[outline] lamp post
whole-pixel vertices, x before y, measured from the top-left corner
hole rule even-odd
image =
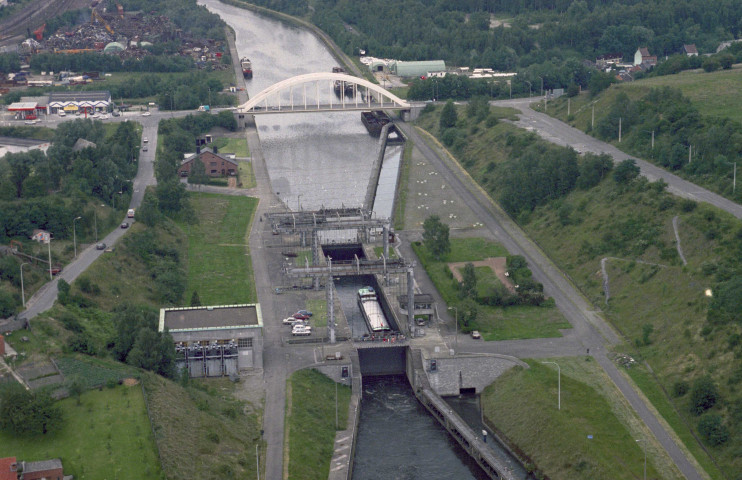
[[[77,257],[76,244],[76,224],[75,222],[82,218],[79,216],[73,219],[73,237],[74,251],[74,255],[75,259]]]
[[[544,81],[543,77],[539,76],[539,77],[541,81],[541,87],[540,96],[543,96],[544,86]]]
[[[458,330],[458,312],[457,307],[453,306],[448,307],[448,310],[454,310],[455,312],[455,345],[454,350],[457,351]]]
[[[529,85],[529,99],[531,98],[532,94],[532,87],[531,82],[527,81],[524,81]]]
[[[640,442],[642,444],[644,455],[644,462],[643,479],[646,480],[647,476],[647,460],[646,443],[640,439],[637,439],[636,442]]]
[[[24,283],[23,276],[23,266],[29,263],[27,262],[23,262],[25,263],[21,263],[20,268],[21,287],[22,291],[22,304],[25,309],[26,304],[25,299]]]
[[[551,361],[543,361],[542,364],[553,364],[557,366],[558,370],[558,410],[562,409],[561,408],[561,388],[560,383],[561,385],[560,377],[561,377],[559,365],[555,362]]]

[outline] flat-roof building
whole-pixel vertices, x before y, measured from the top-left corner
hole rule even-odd
[[[200,377],[236,375],[243,370],[263,367],[262,357],[263,343],[262,334],[263,322],[259,304],[241,304],[239,305],[209,306],[174,308],[164,308],[160,310],[159,331],[169,331],[175,341],[176,365],[179,369],[187,368],[190,377]]]

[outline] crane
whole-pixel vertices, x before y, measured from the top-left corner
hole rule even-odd
[[[114,34],[114,30],[112,28],[104,18],[94,9],[95,10],[92,10],[91,18],[91,22],[95,21],[97,23],[101,23],[106,29],[109,33],[113,35]]]

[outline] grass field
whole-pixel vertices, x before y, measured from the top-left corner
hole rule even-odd
[[[495,426],[528,455],[539,470],[554,480],[605,480],[638,479],[643,477],[644,455],[643,448],[647,447],[647,478],[678,479],[683,478],[661,448],[650,440],[651,436],[639,421],[596,363],[582,358],[554,358],[561,368],[561,411],[558,407],[557,371],[554,366],[541,364],[541,361],[529,361],[530,369],[516,367],[505,374],[485,390],[482,399],[485,416],[488,423]]]
[[[235,138],[221,137],[214,140],[213,144],[218,148],[219,153],[228,153],[235,154],[236,157],[249,157],[249,152],[246,138]]]
[[[242,188],[254,188],[257,184],[251,162],[244,161],[240,161],[238,165],[238,171],[239,179]]]
[[[562,335],[558,330],[572,327],[554,306],[552,301],[544,305],[540,307],[528,306],[495,307],[493,306],[479,305],[477,319],[471,329],[478,329],[485,340],[495,340],[558,337]],[[482,260],[489,257],[508,256],[507,251],[499,244],[480,238],[465,238],[461,239],[451,239],[451,251],[442,262],[434,260],[423,246],[412,245],[423,266],[447,304],[451,305],[459,302],[457,283],[451,276],[447,263],[452,262],[462,262]]]
[[[256,479],[256,445],[264,452],[260,431],[260,422],[261,409],[233,399],[235,384],[226,379],[192,380],[186,388],[176,383],[146,372],[143,379],[152,425],[166,474],[168,479],[194,478],[219,480],[229,478]],[[259,462],[264,465],[264,457]]]
[[[0,443],[4,456],[14,455],[20,460],[31,461],[61,458],[66,475],[72,474],[77,479],[97,480],[107,478],[132,479],[161,479],[161,471],[140,385],[130,387],[124,386],[88,391],[81,396],[81,405],[71,398],[59,402],[64,418],[63,429],[45,435],[26,438],[15,438],[10,435],[0,433]]]
[[[294,373],[288,381],[287,395],[286,438],[288,459],[284,458],[284,462],[288,461],[288,478],[313,480],[326,479],[329,474],[330,461],[332,456],[336,431],[346,429],[348,406],[350,401],[351,391],[349,387],[337,383],[315,370],[301,370]],[[338,429],[335,424],[335,397],[337,385]]]
[[[397,230],[404,230],[405,218],[404,212],[407,204],[408,194],[407,188],[399,188],[397,191],[397,197],[395,203],[395,209],[393,214],[394,228]],[[404,153],[402,158],[401,169],[399,180],[399,185],[405,186],[409,184],[412,153],[415,144],[410,140],[408,140],[405,145]]]
[[[199,224],[180,223],[188,238],[188,286],[184,298],[189,299],[193,291],[197,291],[202,304],[207,305],[220,305],[244,303],[254,303],[257,299],[253,280],[252,265],[247,239],[249,228],[257,203],[255,198],[198,193],[190,196]]]

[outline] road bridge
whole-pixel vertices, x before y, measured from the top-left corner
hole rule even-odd
[[[358,111],[383,109],[390,110],[411,110],[411,104],[376,84],[361,78],[341,73],[319,72],[300,75],[279,82],[265,89],[237,108],[237,113],[255,115],[289,113],[303,113],[337,111]],[[337,92],[337,102],[332,101]]]

